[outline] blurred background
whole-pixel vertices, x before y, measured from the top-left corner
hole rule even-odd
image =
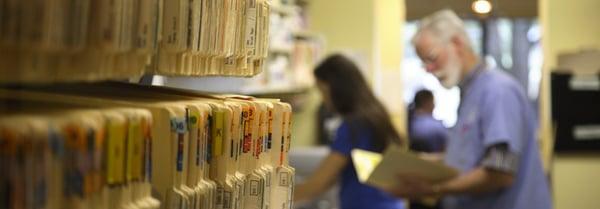
[[[139,76],[114,76],[109,79],[148,85],[166,86],[219,93],[233,93],[260,97],[277,98],[292,105],[293,113],[290,163],[296,170],[296,181],[301,182],[314,172],[318,164],[327,153],[335,131],[342,120],[323,105],[313,77],[313,68],[325,57],[334,53],[344,54],[356,63],[372,89],[391,115],[395,126],[402,135],[407,136],[408,108],[418,90],[427,89],[433,93],[436,105],[432,117],[441,121],[446,128],[453,128],[457,119],[457,109],[461,101],[459,88],[447,89],[442,87],[436,78],[426,72],[410,41],[417,29],[421,18],[441,9],[452,9],[464,20],[470,40],[476,51],[489,63],[508,72],[522,85],[536,114],[538,139],[541,157],[551,187],[555,209],[596,209],[600,207],[600,187],[595,181],[600,173],[600,21],[600,0],[279,0],[267,0],[271,7],[268,24],[268,56],[261,56],[255,64],[263,67],[250,74],[237,74],[237,76],[249,76],[263,70],[254,77],[238,77],[218,76],[190,77],[180,72],[176,76],[142,75],[145,65],[156,64],[148,59],[133,60],[141,63]],[[24,84],[10,78],[21,78],[11,64],[23,62],[28,76],[52,82],[56,78],[43,78],[43,72],[67,75],[66,81],[79,81],[102,75],[86,74],[86,69],[72,68],[89,77],[79,78],[68,71],[63,72],[52,56],[40,58],[35,54],[26,54],[28,59],[14,59],[13,47],[22,47],[12,40],[11,32],[18,35],[20,26],[31,31],[25,31],[36,35],[37,29],[29,24],[41,16],[10,19],[11,15],[20,16],[19,1],[0,0],[0,13],[0,22],[0,45],[4,51],[0,50],[0,71],[9,72],[0,76],[0,85],[13,84]],[[294,205],[297,208],[338,208],[336,186],[331,191],[312,202]],[[49,22],[85,35],[86,30],[76,27],[78,22],[87,22],[64,14],[65,24],[53,20]],[[69,52],[64,56],[80,62],[91,69],[107,67],[94,59],[80,61]],[[83,40],[76,40],[68,34],[52,34],[68,37],[63,40],[67,46],[85,46]],[[152,57],[158,47],[148,43],[148,50],[142,53]],[[71,1],[50,1],[77,6],[84,8],[91,6]],[[114,61],[111,53],[108,60],[116,66],[128,62],[121,60]],[[79,14],[78,7],[73,7],[71,16]],[[49,48],[55,47],[52,39],[48,39]],[[42,30],[53,32],[52,26]],[[29,12],[39,8],[27,7]],[[52,11],[62,14],[62,10],[56,9]],[[122,39],[131,41],[129,35]],[[46,66],[38,63],[55,64]]]
[[[350,57],[358,63],[376,93],[387,107],[400,131],[406,134],[406,110],[416,91],[423,88],[431,90],[435,96],[437,105],[433,115],[447,127],[452,127],[456,121],[456,110],[460,102],[459,89],[444,89],[432,75],[425,72],[410,42],[421,18],[435,11],[446,8],[454,9],[464,20],[470,37],[476,49],[488,61],[505,70],[515,77],[527,91],[530,101],[536,109],[539,126],[539,141],[545,168],[551,182],[555,205],[558,209],[581,208],[597,208],[600,203],[600,187],[592,183],[600,171],[600,152],[597,146],[575,145],[567,138],[555,140],[555,136],[563,129],[557,128],[552,112],[569,111],[567,106],[553,110],[552,89],[553,72],[565,70],[574,74],[588,70],[585,66],[593,66],[595,51],[600,50],[600,12],[600,1],[591,0],[382,0],[375,1],[353,0],[275,0],[271,23],[271,52],[267,71],[256,78],[169,78],[164,80],[164,85],[214,91],[239,92],[254,95],[278,96],[294,105],[293,136],[291,162],[297,169],[299,180],[311,173],[319,161],[319,156],[326,155],[332,132],[341,121],[323,108],[311,76],[313,65],[329,53],[340,52]],[[309,205],[297,207],[335,208],[335,194]]]

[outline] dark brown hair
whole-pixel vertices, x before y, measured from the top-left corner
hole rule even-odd
[[[428,104],[432,103],[434,99],[433,97],[433,93],[429,90],[425,89],[422,89],[417,92],[414,97],[414,104],[415,108],[421,108]]]
[[[327,58],[315,69],[314,74],[317,79],[329,87],[331,101],[333,107],[337,113],[341,114],[352,132],[353,142],[356,142],[355,131],[367,128],[372,132],[373,145],[377,151],[383,151],[390,142],[397,143],[401,142],[400,136],[392,124],[390,117],[384,107],[370,89],[358,68],[352,61],[341,55],[332,55]]]

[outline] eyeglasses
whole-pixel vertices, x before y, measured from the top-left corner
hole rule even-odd
[[[447,45],[445,44],[441,44],[443,45],[438,45],[429,50],[429,52],[424,57],[420,57],[424,65],[427,65],[436,63],[441,53],[441,49]]]

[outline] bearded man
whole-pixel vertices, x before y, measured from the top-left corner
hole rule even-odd
[[[389,189],[389,192],[399,197],[413,198],[417,199],[427,196],[443,196],[442,207],[446,209],[551,209],[552,205],[547,180],[542,168],[535,132],[536,126],[533,112],[523,87],[505,72],[487,64],[475,52],[470,43],[462,21],[455,13],[449,10],[441,10],[423,19],[413,40],[415,48],[427,71],[432,73],[446,89],[457,86],[461,89],[461,102],[459,106],[457,124],[452,128],[447,144],[444,160],[446,164],[460,171],[460,176],[438,184],[432,184],[417,177],[402,176],[405,185]]]

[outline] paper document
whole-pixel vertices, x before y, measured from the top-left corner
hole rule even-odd
[[[443,164],[429,161],[422,159],[413,153],[394,148],[389,148],[384,154],[358,149],[352,149],[351,156],[360,182],[379,187],[388,187],[392,185],[400,184],[400,176],[405,175],[416,176],[434,183],[438,183],[452,178],[458,175],[458,171]]]

